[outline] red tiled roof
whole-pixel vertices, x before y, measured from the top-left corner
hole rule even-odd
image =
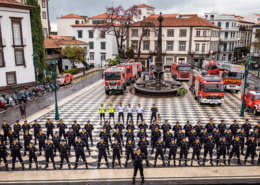
[[[76,40],[59,40],[54,42],[58,45],[88,45],[90,44],[82,41]]]
[[[260,14],[254,14],[257,15],[259,18],[260,16]]]
[[[88,24],[84,23],[82,24],[75,24],[70,26],[73,27],[93,27],[100,26],[104,26],[104,24]],[[120,24],[113,24],[116,26],[120,26]]]
[[[140,4],[142,5],[137,5],[138,8],[146,7],[155,9],[156,8],[145,4]]]
[[[250,22],[242,20],[238,20],[238,22],[244,23],[255,24],[254,22]]]
[[[45,49],[53,49],[62,48],[59,46],[55,43],[56,41],[49,38],[44,38],[44,45]]]
[[[12,8],[25,9],[29,10],[35,7],[33,6],[20,3],[15,0],[0,0],[0,7],[8,7]]]
[[[179,15],[186,16],[197,16],[197,14],[181,14]]]
[[[73,40],[73,36],[61,36],[63,37],[56,35],[54,35],[50,34],[50,37],[54,39],[60,39],[69,40]]]
[[[177,16],[178,15],[180,14],[163,14],[163,17],[171,17],[172,18]],[[159,14],[154,14],[148,17],[146,18],[157,18],[161,15]]]
[[[82,17],[74,14],[70,14],[62,17],[60,18],[74,18],[85,19]]]
[[[108,16],[108,14],[106,13],[102,14],[96,16],[90,17],[87,19],[106,19]]]

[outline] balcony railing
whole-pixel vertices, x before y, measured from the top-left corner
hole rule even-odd
[[[239,31],[238,27],[224,27],[220,30],[233,31]]]
[[[234,37],[230,38],[232,37],[224,37],[223,40],[226,41],[237,41],[239,39],[236,37],[232,38]]]
[[[203,52],[201,50],[199,51],[193,50],[192,49],[191,54],[203,54],[201,53],[205,54],[209,54],[209,50],[207,50]]]
[[[250,56],[253,57],[260,57],[260,53],[252,52],[250,52]]]

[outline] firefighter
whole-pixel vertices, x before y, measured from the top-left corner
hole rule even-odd
[[[77,120],[74,120],[74,124],[72,126],[73,131],[76,133],[76,136],[80,136],[80,132],[79,132],[81,128],[81,127],[77,122]]]
[[[164,157],[163,148],[165,148],[165,143],[161,141],[161,137],[158,137],[158,140],[155,144],[156,151],[154,163],[154,167],[156,167],[156,164],[158,156],[160,155],[163,162],[163,166],[167,166],[165,164]]]
[[[40,152],[38,156],[39,156],[43,155],[41,153],[42,149],[44,146],[46,138],[47,138],[45,134],[43,132],[42,134],[42,129],[39,129],[39,134],[38,132],[37,138],[39,141],[39,152]]]
[[[99,151],[98,158],[98,167],[97,167],[99,170],[102,156],[104,156],[106,163],[106,165],[109,169],[109,166],[107,158],[106,150],[107,146],[106,146],[107,144],[103,137],[100,137],[100,142],[97,143],[97,147]]]
[[[197,135],[195,131],[194,130],[196,129],[193,128],[192,127],[188,137],[189,139],[189,146],[188,151],[194,141],[196,140]]]
[[[80,134],[81,139],[84,143],[85,142],[86,147],[88,151],[89,155],[91,155],[90,149],[88,143],[88,136],[89,138],[88,132],[86,132],[85,128],[83,128],[81,133]]]
[[[59,127],[59,137],[62,138],[62,134],[65,140],[66,138],[66,134],[65,130],[67,127],[67,125],[63,123],[63,121],[64,120],[60,119],[60,122],[57,126],[58,129]]]
[[[0,133],[0,134],[0,140],[3,144],[5,141],[5,136],[1,134],[3,133]]]
[[[69,131],[66,133],[66,137],[68,137],[68,145],[71,151],[71,146],[73,146],[75,151],[75,141],[76,135],[75,131],[73,131],[72,127],[69,127]],[[70,152],[69,150],[69,154],[70,156]]]
[[[81,140],[80,136],[77,136],[77,142],[75,142],[75,148],[76,158],[74,170],[75,168],[76,170],[78,166],[78,162],[80,155],[85,165],[86,169],[88,169],[88,165],[86,159],[84,151],[84,148],[86,145],[84,141],[81,141]]]
[[[105,124],[105,111],[106,111],[103,105],[103,104],[102,102],[100,108],[99,106],[100,120],[100,125],[102,125],[102,116]]]
[[[246,138],[247,138],[248,141],[250,136],[249,133],[251,128],[251,124],[249,123],[249,119],[246,119],[246,121],[242,126],[244,129]]]
[[[23,147],[20,143],[19,141],[18,143],[16,138],[13,138],[13,142],[10,145],[10,150],[12,154],[12,170],[16,169],[15,168],[15,164],[16,158],[18,158],[22,166],[22,169],[24,169],[24,163],[22,158],[21,155],[20,151]]]
[[[152,135],[155,130],[155,129],[157,126],[159,130],[159,126],[156,121],[157,120],[153,120],[153,124],[150,125],[149,128],[151,131],[151,145],[153,145],[153,141],[152,136],[154,135]],[[157,142],[157,139],[156,140]]]
[[[232,140],[232,136],[233,137],[230,131],[230,128],[227,128],[227,130],[224,134],[227,142],[229,143],[227,148],[227,152],[228,156],[230,154],[229,150],[230,152],[230,144]]]
[[[258,131],[260,131],[260,122],[259,120],[257,124],[254,128],[254,129],[257,128],[258,128]]]
[[[199,137],[201,144],[203,144],[205,139],[209,137],[208,136],[207,129],[204,127],[202,132],[200,133]]]
[[[119,165],[121,168],[121,163],[120,158],[121,160],[120,154],[120,150],[122,150],[120,143],[119,144],[117,139],[115,139],[114,145],[113,143],[111,147],[113,150],[113,154],[112,158],[113,156],[112,167],[113,169],[114,167],[115,158],[119,159],[118,160]]]
[[[148,137],[147,133],[145,132],[144,127],[141,127],[141,131],[139,133],[138,131],[137,138],[138,136],[139,140],[142,140],[143,136],[146,138]]]
[[[198,120],[197,125],[194,126],[195,131],[197,135],[198,136],[199,136],[201,132],[203,129],[203,128],[200,124],[200,120],[199,122]]]
[[[241,142],[241,155],[244,155],[243,149],[244,151],[245,138],[245,134],[244,129],[242,126],[240,130],[242,131],[238,132]]]
[[[157,119],[157,115],[155,114],[159,111],[158,110],[155,106],[155,105],[154,103],[152,108],[151,109],[151,113],[152,111],[150,123],[151,125],[152,123],[153,118],[155,121]]]
[[[158,128],[158,126],[156,126],[154,131],[152,133],[152,137],[151,142],[152,140],[152,145],[151,156],[153,154],[155,146],[156,146],[156,142],[157,142],[159,137],[161,137],[161,133]]]
[[[67,162],[69,170],[70,168],[71,170],[71,168],[69,160],[68,154],[70,150],[69,146],[66,144],[66,140],[64,139],[62,139],[61,142],[61,144],[59,144],[58,148],[60,155],[61,158],[60,167],[59,169],[62,169],[63,165],[64,158]]]
[[[122,133],[123,129],[125,128],[123,124],[122,125],[119,119],[118,123],[114,126],[114,130],[115,129],[119,128],[119,132]]]
[[[236,135],[238,130],[239,130],[240,127],[239,126],[237,123],[237,120],[234,120],[234,123],[230,126],[231,132],[234,138],[235,138]]]
[[[209,123],[207,123],[205,127],[207,130],[208,134],[211,133],[213,133],[214,127],[215,129],[215,124],[213,122],[213,118],[211,118]]]
[[[5,141],[5,145],[7,145],[7,138],[9,135],[9,130],[10,126],[6,123],[6,120],[4,120],[2,125],[2,129],[4,132]]]
[[[33,123],[32,127],[34,130],[34,134],[35,144],[36,146],[37,138],[38,140],[37,136],[39,133],[40,128],[41,130],[41,126],[42,125],[38,124],[37,120],[34,120],[34,125]]]
[[[24,148],[25,146],[24,152],[24,156],[26,156],[26,152],[28,151],[30,141],[32,140],[32,136],[33,135],[29,134],[28,130],[25,131],[24,140]]]
[[[131,131],[134,131],[135,130],[135,126],[134,126],[132,121],[130,120],[128,125],[126,126],[126,130],[129,130],[130,127]]]
[[[132,141],[134,145],[135,144],[134,137],[135,137],[134,132],[133,134],[131,127],[130,129],[129,127],[128,132],[125,133],[126,141],[128,141],[128,138],[131,138]]]
[[[130,154],[133,159],[134,150],[135,146],[133,142],[132,144],[132,139],[130,138],[128,138],[128,142],[125,146],[126,152],[126,158],[125,167],[127,167],[128,162],[129,158]]]
[[[191,132],[192,126],[188,120],[185,126],[184,125],[185,135],[187,137],[189,137],[189,133]]]
[[[230,144],[230,145],[234,146],[233,147],[230,153],[228,161],[228,165],[230,165],[230,162],[234,153],[238,154],[237,155],[237,159],[238,159],[237,163],[240,165],[241,165],[240,160],[240,153],[241,139],[240,141],[239,136],[238,134],[234,137],[236,138],[232,140]]]
[[[54,152],[54,156],[56,156],[56,152],[58,148],[59,150],[59,147],[61,139],[58,135],[58,132],[55,132],[54,137],[52,137],[52,141],[55,147]]]
[[[7,171],[8,169],[8,164],[6,158],[7,147],[5,145],[3,140],[3,143],[0,139],[0,168],[1,166],[1,158],[2,158],[5,164],[6,168]]]
[[[179,145],[182,140],[184,136],[184,133],[182,132],[182,128],[179,128],[177,132],[175,132],[175,136],[174,137],[177,141],[176,143],[179,147]]]
[[[49,118],[48,118],[46,123],[45,126],[47,129],[47,136],[49,139],[50,134],[53,138],[53,130],[55,127],[53,123],[51,122]]]
[[[113,118],[113,122],[115,126],[115,120],[114,115],[115,109],[113,105],[113,102],[110,102],[110,105],[109,105],[107,110],[109,111],[109,123],[110,125],[111,117]]]
[[[169,148],[168,162],[168,166],[170,166],[171,155],[172,157],[173,155],[173,163],[175,167],[176,165],[176,155],[178,147],[178,146],[175,142],[174,138],[171,138],[171,142],[169,143],[167,147]]]
[[[115,141],[117,138],[118,143],[121,145],[123,142],[124,141],[120,138],[123,138],[122,133],[119,132],[119,127],[118,129],[117,127],[116,132],[113,133],[112,137],[114,137]],[[121,153],[122,155],[122,151],[121,149]]]
[[[13,125],[14,132],[17,136],[18,142],[20,142],[20,139],[19,134],[21,130],[22,129],[20,123],[19,125],[19,120],[16,120],[16,122],[14,126]]]
[[[46,169],[49,167],[48,162],[49,164],[49,160],[50,158],[53,164],[53,169],[56,169],[54,158],[54,156],[53,151],[55,147],[53,143],[51,143],[51,141],[48,137],[47,142],[48,143],[45,143],[43,148],[44,148],[46,160],[46,166],[43,168]]]
[[[27,120],[25,120],[23,126],[22,124],[22,128],[25,135],[25,131],[28,130],[28,133],[30,131],[31,127],[31,126],[27,124]]]
[[[122,102],[120,102],[120,104],[117,109],[119,113],[118,114],[118,118],[119,122],[121,117],[122,117],[123,125],[124,123],[124,106],[122,106]]]
[[[106,127],[103,127],[103,131],[101,133],[100,131],[99,137],[102,138],[103,138],[103,139],[106,144],[105,145],[107,149],[108,155],[110,155],[109,148],[108,140],[109,136],[109,134],[106,130]]]
[[[28,147],[29,153],[29,169],[31,169],[32,165],[31,167],[32,161],[33,158],[36,166],[36,169],[38,169],[38,165],[36,153],[37,149],[34,145],[33,147],[33,142],[30,142],[29,145],[29,149]]]
[[[137,172],[139,168],[141,179],[142,177],[142,183],[146,182],[144,181],[143,168],[142,162],[145,158],[144,154],[141,153],[140,148],[137,148],[136,152],[133,156],[132,160],[133,160],[135,165],[134,166],[134,172],[132,184],[135,184],[135,180],[137,173]]]
[[[182,128],[179,124],[179,122],[176,122],[176,125],[172,127],[174,128],[172,129],[174,132],[174,134],[178,133],[181,128],[182,131]]]
[[[255,135],[255,140],[258,144],[259,141],[260,135],[258,128],[259,127],[254,127],[254,132],[251,132],[250,135]]]
[[[200,165],[200,160],[199,155],[200,157],[201,144],[199,140],[199,137],[196,137],[195,140],[191,145],[191,146],[193,149],[191,164],[192,167],[193,163],[193,161],[196,154],[197,157],[198,164],[200,167],[201,163]]]
[[[182,141],[179,142],[178,146],[179,146],[181,150],[180,151],[179,166],[181,166],[181,160],[184,154],[185,162],[185,166],[187,166],[187,161],[188,149],[189,145],[187,141],[186,142],[186,138],[184,134],[182,140]]]
[[[255,165],[254,164],[254,159],[255,153],[256,143],[254,139],[256,137],[253,135],[252,134],[250,138],[250,135],[249,138],[245,144],[247,145],[247,149],[244,161],[245,166],[246,165],[247,159],[249,156],[250,154],[252,159],[251,164]]]
[[[165,135],[166,134],[168,129],[171,130],[172,128],[170,124],[169,125],[168,120],[165,120],[165,122],[161,127],[161,128],[163,131],[163,135]]]
[[[143,127],[145,132],[147,131],[145,130],[149,127],[148,126],[145,122],[145,120],[141,120],[143,121],[138,125],[138,127],[141,131],[141,127]]]
[[[107,128],[106,129],[107,134],[108,132],[108,138],[110,142],[110,143],[112,146],[111,133],[112,128],[108,121],[105,121],[105,125],[103,127]],[[108,141],[107,140],[107,142],[108,142]]]
[[[9,129],[9,134],[8,134],[10,145],[13,143],[14,138],[18,137],[17,136],[16,133],[13,132],[10,126],[9,128],[8,131]]]
[[[141,153],[144,154],[145,158],[144,158],[146,161],[146,166],[150,166],[148,160],[148,154],[147,147],[148,147],[150,143],[147,141],[145,136],[142,136],[142,139],[139,141],[138,146],[141,150]]]
[[[132,109],[131,104],[129,104],[125,111],[127,111],[128,112],[127,117],[127,122],[128,124],[128,120],[133,121],[133,114],[132,116],[133,108]],[[130,119],[129,120],[129,118],[130,118]]]
[[[218,125],[219,131],[221,135],[221,136],[225,133],[226,127],[226,123],[225,125],[224,120],[221,120],[221,123]],[[217,144],[218,141],[215,140]]]
[[[165,144],[164,150],[164,154],[166,153],[166,149],[168,146],[170,142],[171,144],[171,139],[175,137],[172,135],[174,134],[170,133],[170,129],[168,128],[166,132],[163,136],[163,140]]]
[[[212,138],[212,133],[209,133],[208,136],[209,137],[205,139],[203,145],[204,143],[204,155],[203,162],[203,166],[205,166],[206,157],[209,152],[210,156],[210,163],[213,167],[213,150],[215,143],[214,138]]]
[[[93,125],[91,123],[90,125],[90,120],[88,120],[86,126],[85,124],[85,128],[89,135],[91,142],[91,146],[93,146],[93,143],[92,132],[94,129]]]
[[[222,140],[217,143],[217,148],[218,146],[219,150],[217,154],[216,164],[218,165],[220,156],[223,155],[223,162],[226,166],[226,153],[227,147],[229,144],[226,140],[225,135],[222,135]]]
[[[143,108],[139,103],[136,109],[137,115],[137,120],[136,124],[138,125],[138,124],[139,116],[141,121],[143,120],[143,113],[144,109]]]
[[[216,145],[216,147],[217,153],[219,150],[219,146],[217,144],[219,143],[221,136],[225,133],[222,134],[220,131],[219,127],[216,127],[216,129],[213,133],[213,137],[215,141]]]

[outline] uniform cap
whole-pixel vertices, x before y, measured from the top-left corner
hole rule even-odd
[[[6,120],[3,120],[3,122],[6,122]]]
[[[115,141],[118,141],[118,138],[115,138]]]
[[[59,120],[62,121],[62,119]]]
[[[8,130],[13,130],[10,128],[8,128]]]
[[[29,144],[33,144],[33,142],[29,142]]]
[[[207,134],[210,136],[212,136],[212,133]]]
[[[19,120],[16,120],[16,122],[19,122]]]
[[[77,120],[74,120],[74,122],[77,122]]]
[[[143,138],[145,138],[144,134],[142,137]]]
[[[219,127],[216,127],[216,129],[219,129]]]
[[[51,140],[49,139],[51,138],[47,138],[47,141]]]
[[[51,120],[49,118],[46,120]]]
[[[239,137],[239,133],[238,135],[237,133],[235,137]]]
[[[180,122],[178,121],[177,121],[176,124]]]
[[[28,129],[24,130],[27,131],[28,131]]]
[[[191,130],[194,130],[196,128],[192,127]]]
[[[26,120],[24,120],[24,123],[28,121]]]
[[[168,121],[166,118],[165,122]]]
[[[122,102],[119,103],[122,104]]]
[[[17,140],[17,138],[13,138],[13,140]]]
[[[243,127],[241,127],[241,130],[245,128]]]
[[[155,105],[154,103],[153,105]]]
[[[58,132],[55,132],[55,134],[58,134]]]
[[[100,139],[105,139],[102,137],[100,137]]]
[[[156,120],[153,120],[153,122],[156,122]]]
[[[256,122],[259,123],[260,123],[260,121]]]
[[[252,134],[251,137],[255,137],[255,134]]]
[[[113,102],[110,102],[111,105]]]
[[[169,127],[168,129],[167,127],[167,131],[170,131]]]
[[[103,128],[104,129],[106,129],[105,125]]]
[[[36,120],[33,121],[36,122],[37,122],[37,118]]]
[[[69,127],[69,129],[72,129],[72,127]]]
[[[186,139],[185,135],[184,134],[182,139]]]
[[[101,104],[103,104],[102,102]]]
[[[61,142],[65,142],[67,140],[63,139],[62,138]]]
[[[138,147],[137,150],[140,150],[140,147]]]
[[[144,127],[139,128],[142,129],[144,129]]]
[[[133,139],[129,138],[128,137],[128,141]]]
[[[187,121],[187,123],[189,122],[191,121]]]
[[[198,124],[200,121],[197,121]]]
[[[160,137],[158,137],[158,140],[162,138]]]
[[[223,135],[222,138],[225,138],[225,135]]]
[[[131,120],[130,120],[129,123],[133,121]]]
[[[90,122],[90,120],[86,121],[89,122]]]
[[[141,121],[146,121],[144,119]]]
[[[249,119],[246,119],[247,122]]]
[[[127,104],[130,105],[132,104]]]
[[[179,130],[182,130],[182,128],[179,128]]]
[[[140,105],[139,103],[138,105]]]
[[[203,130],[206,130],[206,127],[204,127]]]
[[[176,139],[172,138],[171,137],[171,141],[174,141]]]
[[[234,120],[235,123],[237,120]]]
[[[227,130],[230,130],[230,127],[228,127]]]
[[[105,123],[108,123],[108,121],[105,121]]]
[[[195,140],[199,139],[199,137],[196,137]]]
[[[210,118],[210,120],[213,120],[213,118]]]
[[[39,129],[39,131],[42,131],[42,129]]]
[[[80,139],[82,137],[78,136],[77,135],[77,139]]]

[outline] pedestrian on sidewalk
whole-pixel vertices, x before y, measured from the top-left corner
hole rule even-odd
[[[26,120],[26,107],[23,101],[21,101],[20,108],[21,115],[21,119],[23,119],[23,115],[24,116]]]

